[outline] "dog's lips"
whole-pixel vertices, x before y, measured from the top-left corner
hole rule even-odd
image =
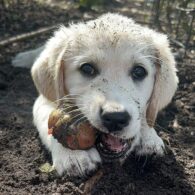
[[[127,140],[124,140],[120,138],[114,136],[110,134],[100,133],[100,134],[97,140],[96,145],[97,149],[104,160],[109,161],[109,159],[118,159],[124,156],[129,147],[129,144]]]
[[[103,135],[102,136],[102,141],[105,147],[111,151],[118,153],[123,151],[124,150],[125,150],[127,143],[126,143],[121,139],[113,136],[109,134],[105,134]]]

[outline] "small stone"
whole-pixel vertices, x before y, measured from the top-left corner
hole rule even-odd
[[[181,100],[176,100],[175,104],[176,104],[177,107],[181,108],[185,105],[184,104]]]
[[[195,163],[193,163],[189,165],[190,170],[191,169],[194,169],[195,167]]]

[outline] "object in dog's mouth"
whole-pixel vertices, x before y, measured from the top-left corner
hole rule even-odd
[[[130,146],[129,141],[121,139],[117,137],[110,134],[103,133],[99,131],[95,128],[88,122],[83,122],[75,123],[75,121],[77,121],[75,117],[71,115],[64,112],[61,108],[55,110],[50,114],[48,122],[48,134],[52,134],[55,139],[65,147],[67,147],[74,150],[86,150],[91,148],[92,147],[96,146],[97,149],[104,160],[107,161],[120,158],[124,156],[129,147]]]
[[[85,122],[75,123],[75,120],[73,120],[74,116],[72,117],[71,115],[67,114],[60,109],[56,109],[50,114],[48,122],[48,134],[52,134],[55,139],[65,147],[67,147],[74,150],[85,150],[90,148],[94,146],[95,145],[96,137],[96,129],[91,126],[88,122]]]

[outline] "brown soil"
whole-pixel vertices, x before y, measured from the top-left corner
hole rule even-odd
[[[32,123],[32,106],[37,94],[28,69],[16,68],[11,67],[11,58],[20,51],[36,47],[50,36],[50,32],[46,34],[20,42],[14,43],[0,49],[0,60],[1,64],[0,69],[0,194],[78,194],[82,194],[84,181],[80,179],[70,180],[64,177],[60,178],[54,174],[42,173],[38,168],[46,162],[51,162],[50,156],[41,144],[36,130]],[[192,195],[195,191],[195,128],[195,69],[194,64],[195,60],[188,57],[181,62],[178,62],[178,73],[180,80],[179,88],[172,103],[163,111],[159,115],[157,122],[156,128],[164,140],[167,146],[167,153],[164,158],[148,157],[137,157],[132,154],[122,168],[117,164],[106,164],[103,168],[104,173],[102,177],[92,190],[92,194],[97,195],[117,195],[121,194],[140,195]],[[87,14],[77,10],[67,12],[56,8],[47,8],[36,5],[32,6],[30,5],[18,8],[20,11],[20,17],[13,21],[12,24],[5,24],[4,32],[1,32],[1,39],[19,33],[36,29],[45,25],[62,22],[66,23],[71,19],[82,19]],[[88,17],[93,17],[101,13],[88,12]],[[119,10],[119,7],[112,7],[112,10]],[[38,14],[32,14],[38,9]],[[11,22],[4,18],[4,22]],[[104,12],[108,11],[105,8]]]

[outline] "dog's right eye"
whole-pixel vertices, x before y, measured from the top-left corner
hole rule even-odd
[[[130,75],[131,73],[132,78],[136,81],[140,81],[144,79],[147,75],[148,74],[145,68],[138,64],[139,65],[135,65],[132,69]]]
[[[81,65],[79,69],[82,74],[87,77],[95,77],[98,73],[98,72],[97,68],[93,65],[89,63],[85,63]]]

